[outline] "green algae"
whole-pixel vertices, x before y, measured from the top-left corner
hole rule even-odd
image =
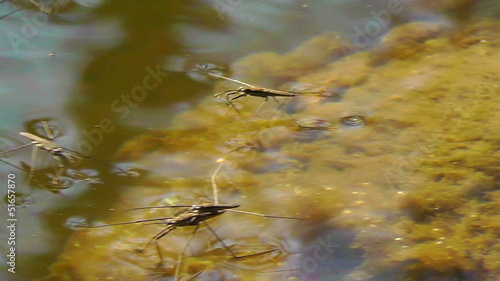
[[[253,122],[248,122],[261,101],[247,97],[234,102],[243,113],[241,118],[224,103],[207,97],[194,109],[176,116],[169,127],[133,139],[122,147],[118,157],[139,163],[154,170],[140,185],[127,189],[117,200],[117,210],[99,219],[107,223],[165,216],[163,211],[119,213],[132,207],[168,204],[211,202],[209,178],[216,165],[216,159],[224,157],[227,163],[217,179],[221,202],[242,203],[242,210],[270,214],[305,217],[306,221],[289,223],[257,217],[238,217],[234,214],[221,216],[214,223],[216,230],[231,247],[246,247],[245,251],[260,251],[259,243],[247,243],[244,238],[268,237],[287,245],[309,245],[323,228],[352,229],[356,236],[350,247],[365,252],[361,264],[337,280],[430,280],[470,276],[476,280],[494,280],[500,272],[500,252],[498,240],[500,229],[500,194],[498,190],[499,112],[498,75],[500,55],[497,49],[500,43],[498,22],[477,21],[458,31],[439,25],[416,23],[403,25],[386,35],[378,49],[350,54],[349,45],[330,32],[317,36],[288,54],[263,53],[251,55],[232,65],[236,76],[246,82],[273,86],[284,79],[314,85],[323,89],[347,87],[343,100],[337,103],[315,97],[301,97],[296,103],[301,110],[294,113],[294,118],[319,118],[338,126],[342,117],[362,113],[368,120],[366,126],[357,128],[338,127],[321,133],[301,132],[285,113],[275,112],[276,106],[269,101]],[[140,255],[134,251],[160,230],[154,227],[122,226],[104,230],[86,230],[75,233],[52,271],[54,276],[77,276],[79,280],[120,280],[139,280],[152,272],[157,259],[153,246]],[[202,271],[227,271],[243,280],[274,280],[276,276],[235,267],[224,268],[228,255],[206,231],[194,241],[194,253],[184,260],[182,271],[191,277]],[[162,239],[160,243],[167,261],[163,275],[172,277],[177,257],[192,230],[179,229]],[[266,269],[297,268],[284,254],[275,258],[260,257],[250,262],[252,268],[264,264]]]

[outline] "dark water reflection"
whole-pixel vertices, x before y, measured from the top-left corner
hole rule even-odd
[[[335,31],[356,42],[357,25],[361,28],[374,17],[370,12],[384,10],[386,1],[302,1],[231,1],[239,4],[231,8],[217,6],[214,1],[106,1],[95,7],[87,7],[74,3],[62,6],[44,22],[40,11],[28,1],[0,1],[0,17],[18,9],[23,9],[0,20],[0,98],[2,105],[0,113],[1,145],[4,150],[25,141],[18,135],[18,131],[27,131],[34,120],[54,120],[61,134],[56,143],[111,163],[116,151],[125,141],[149,130],[168,126],[173,115],[191,108],[199,98],[211,93],[213,83],[193,80],[186,72],[196,64],[210,62],[226,67],[238,58],[257,51],[285,52],[295,48],[297,44],[323,31]],[[122,176],[105,166],[86,161],[78,169],[101,183],[85,180],[77,181],[69,188],[56,192],[40,189],[40,185],[25,186],[26,173],[14,170],[19,180],[18,192],[30,194],[30,201],[18,209],[19,226],[18,271],[14,278],[6,274],[4,249],[6,244],[1,244],[2,280],[29,280],[45,276],[72,231],[63,226],[73,216],[98,217],[112,208],[123,187],[133,186],[136,179]],[[471,3],[464,1],[464,5],[446,14],[447,8],[437,8],[435,13],[405,5],[405,10],[391,21],[391,25],[380,29],[363,48],[370,46],[391,27],[417,19],[426,19],[453,24],[466,20],[476,11]],[[29,162],[31,150],[28,149],[7,158],[17,165]],[[50,172],[50,156],[41,156],[42,168]],[[13,168],[2,164],[0,179],[5,182],[6,176]],[[31,26],[37,19],[43,21],[35,27]],[[40,181],[46,180],[42,172],[38,177]],[[361,253],[356,252],[354,259]]]

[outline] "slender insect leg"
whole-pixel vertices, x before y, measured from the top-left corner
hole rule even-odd
[[[290,219],[303,220],[303,218],[297,217],[279,216],[268,215],[257,213],[244,211],[238,210],[228,209],[225,211],[240,213],[245,214],[258,216],[270,218],[286,219]]]
[[[0,20],[9,16],[10,15],[11,15],[19,11],[23,10],[23,8],[19,8],[19,9],[13,11],[9,13],[2,16],[0,16]]]
[[[213,77],[222,79],[233,82],[239,84],[249,87],[257,87],[255,86],[250,84],[234,79],[230,78],[220,75],[208,72],[207,71],[207,75]]]
[[[0,162],[2,162],[12,167],[13,167],[22,171],[24,171],[26,170],[16,165],[10,163],[4,160],[0,159]]]
[[[65,165],[64,167],[62,156],[56,155],[53,156],[53,157],[57,162],[57,169],[55,175],[52,180],[53,185],[54,184],[58,184],[59,183],[59,179],[61,176],[65,168]]]
[[[235,97],[229,98],[230,95],[233,95],[239,93],[239,91],[233,91],[231,92],[226,94],[226,98],[229,102],[240,98],[249,95],[245,93],[239,94],[239,95]]]
[[[79,163],[79,161],[83,159],[83,158],[76,154],[64,152],[60,154],[59,155],[64,162],[70,166],[73,166]]]
[[[190,244],[195,234],[199,227],[199,225],[196,225],[195,229],[193,231],[190,235],[187,242],[182,251],[179,255],[178,260],[176,266],[175,274],[174,276],[174,280],[180,280],[178,279],[180,271],[180,270],[182,266],[182,261],[186,250]]]
[[[245,93],[241,94],[233,98],[230,98],[230,95],[233,95],[239,93],[239,91],[232,91],[230,92],[229,92],[225,95],[226,99],[227,103],[228,101],[229,106],[233,108],[238,114],[241,118],[242,115],[240,111],[234,104],[232,101],[245,96],[248,95]]]
[[[189,279],[185,279],[185,281],[191,281],[196,279],[194,278],[196,278],[203,273],[203,270],[202,270],[198,272],[189,277]]]
[[[162,267],[160,266],[163,265],[164,260],[163,259],[163,255],[161,251],[161,249],[159,245],[158,239],[155,239],[154,241],[155,247],[157,251],[158,256],[159,258],[158,267]]]
[[[278,105],[279,103],[279,107],[276,110],[272,115],[270,118],[271,119],[275,116],[276,112],[277,112],[282,108],[285,103],[285,101],[284,100],[281,104],[273,95],[273,99]],[[300,127],[299,123],[296,121],[294,117],[289,114],[289,113],[284,110],[283,111],[284,113],[289,116],[289,117],[296,125]]]
[[[33,145],[33,143],[27,143],[29,144],[25,144],[18,147],[14,148],[4,151],[1,152],[0,155],[1,156],[8,153],[19,150],[26,147]]]
[[[253,120],[257,118],[258,113],[261,111],[265,104],[268,100],[268,97],[265,97],[264,100],[259,106],[253,115],[249,120],[249,122],[253,122]],[[273,115],[274,117],[274,114]]]
[[[221,169],[224,162],[224,159],[219,159],[220,163],[217,167],[213,174],[212,173],[211,180],[212,185],[214,200],[214,204],[219,204],[218,195],[218,191],[216,181],[216,177],[219,172]]]
[[[70,149],[65,148],[63,149],[72,153],[70,154],[74,157],[79,159],[80,160],[84,158],[91,159],[97,162],[110,167],[120,172],[120,173],[129,174],[134,174],[130,172],[117,166],[102,160],[95,158],[92,157],[78,152]]]
[[[160,261],[158,264],[160,267],[163,263],[163,256],[161,252],[160,247],[157,241],[166,235],[170,232],[176,228],[168,225],[166,228],[162,230],[154,236],[152,238],[142,249],[137,249],[137,252],[143,252],[153,241],[155,244],[155,245]]]
[[[235,106],[234,105],[233,103],[229,101],[230,106],[235,110],[240,118],[242,117],[241,111]]]
[[[54,137],[51,131],[50,130],[50,129],[47,122],[46,121],[42,121],[42,125],[46,134],[51,141],[52,139],[53,141]]]
[[[283,107],[284,103],[284,100],[283,103],[279,103],[279,101],[275,98],[277,97],[273,97],[273,100],[277,103],[279,104],[278,108],[274,111],[270,118],[271,119],[276,115],[276,111],[277,112]]]
[[[30,169],[28,176],[27,183],[28,184],[30,183],[34,175],[35,167],[36,163],[36,159],[38,150],[36,146],[33,148],[31,156]]]
[[[235,254],[223,241],[217,234],[208,224],[207,222],[203,221],[202,222],[214,235],[223,246],[231,255],[232,257],[236,259],[239,258],[239,257],[235,255]]]
[[[248,254],[242,256],[238,256],[238,258],[242,258],[253,257],[262,255],[270,253],[277,251],[279,251],[278,247],[273,249],[265,250],[260,252]]]

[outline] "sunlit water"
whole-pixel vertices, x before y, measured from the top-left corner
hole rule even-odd
[[[297,1],[188,1],[144,3],[136,1],[103,2],[83,1],[58,5],[51,14],[27,1],[3,1],[0,5],[0,16],[22,9],[0,20],[0,102],[0,140],[2,151],[29,142],[17,132],[45,135],[39,128],[43,120],[50,123],[58,145],[95,157],[65,171],[59,184],[52,184],[54,159],[44,151],[38,151],[35,176],[27,185],[32,147],[13,152],[1,159],[26,171],[1,163],[1,183],[6,186],[8,174],[15,173],[18,199],[17,258],[16,275],[6,271],[7,245],[2,241],[2,280],[31,280],[49,275],[50,265],[55,278],[73,279],[148,280],[158,259],[153,246],[141,255],[133,252],[157,232],[158,228],[119,227],[93,231],[75,231],[74,225],[84,221],[107,223],[152,217],[156,212],[120,213],[134,207],[171,204],[193,204],[213,201],[209,180],[219,158],[226,157],[226,164],[218,176],[220,202],[241,204],[240,210],[284,216],[305,217],[304,221],[246,217],[242,214],[225,214],[211,224],[226,243],[242,254],[278,248],[280,254],[261,256],[235,263],[217,240],[204,228],[193,241],[182,271],[206,280],[272,280],[481,280],[494,277],[495,260],[483,260],[484,269],[457,257],[456,266],[438,266],[446,257],[425,261],[423,268],[413,264],[414,259],[443,250],[431,248],[443,241],[442,226],[432,225],[424,218],[435,216],[418,199],[437,196],[418,189],[420,183],[432,184],[445,195],[453,196],[438,182],[462,180],[460,173],[476,173],[469,185],[494,203],[485,190],[498,190],[492,162],[476,154],[470,155],[478,164],[460,172],[439,171],[414,175],[417,170],[436,169],[429,157],[412,157],[417,139],[429,151],[428,136],[439,134],[446,123],[470,130],[471,141],[494,139],[495,123],[484,115],[499,111],[480,103],[485,112],[469,104],[446,107],[446,103],[461,102],[460,96],[442,103],[443,112],[437,112],[426,99],[421,104],[407,92],[439,89],[433,79],[444,72],[438,67],[464,67],[431,61],[413,66],[403,59],[393,70],[375,69],[374,64],[389,64],[392,53],[379,53],[382,60],[367,64],[363,53],[329,69],[329,65],[344,54],[324,49],[338,41],[333,35],[318,36],[323,32],[335,32],[351,44],[346,52],[354,54],[378,46],[380,38],[393,28],[418,19],[432,25],[422,29],[422,41],[430,39],[429,47],[439,51],[440,40],[431,40],[440,30],[466,27],[473,18],[494,15],[495,3],[486,1],[472,7],[465,4],[421,5],[401,0],[389,8],[389,1]],[[341,95],[323,100],[312,97],[286,103],[281,108],[271,99],[255,117],[254,113],[261,101],[246,96],[234,102],[243,113],[242,117],[211,94],[241,86],[211,79],[194,79],[190,70],[197,64],[210,62],[221,67],[224,74],[261,86],[294,89],[330,90]],[[167,269],[156,269],[170,279],[175,274],[171,269],[192,230],[178,229],[161,240]],[[482,75],[455,87],[482,89],[484,96],[493,96],[498,78],[486,64]],[[383,164],[404,171],[404,180],[381,174]],[[454,122],[453,114],[482,122],[479,131],[471,131],[478,123]],[[419,168],[402,167],[401,158],[424,162]],[[354,116],[366,118],[363,124],[341,121]],[[432,141],[433,148],[447,145],[445,137]],[[467,55],[493,55],[487,47]],[[486,207],[467,202],[462,205],[479,211]],[[127,175],[101,161],[135,172]],[[433,207],[448,209],[451,203],[442,201]],[[297,46],[316,36],[317,44]],[[293,119],[308,126],[313,129],[298,129]],[[489,155],[489,150],[478,146],[475,151]],[[267,273],[261,271],[296,269],[295,271]],[[471,76],[482,69],[470,67]],[[377,251],[387,257],[377,261]],[[423,127],[438,120],[436,127]],[[462,193],[451,199],[460,202]],[[413,246],[427,240],[428,245]],[[456,214],[463,210],[453,206]]]

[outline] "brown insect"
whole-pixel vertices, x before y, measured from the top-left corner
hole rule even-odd
[[[206,203],[194,205],[177,205],[155,206],[140,207],[131,209],[128,211],[151,209],[176,208],[186,208],[184,211],[172,217],[162,217],[150,219],[144,219],[125,222],[86,227],[83,228],[98,228],[131,224],[141,224],[145,225],[156,224],[164,225],[163,229],[153,236],[145,246],[137,251],[141,252],[152,243],[154,243],[159,257],[159,265],[163,265],[163,255],[160,248],[159,240],[178,227],[193,226],[195,227],[188,239],[188,241],[179,255],[176,267],[175,276],[175,280],[179,280],[180,270],[185,252],[197,231],[201,225],[205,226],[216,238],[233,259],[239,259],[268,253],[278,250],[273,249],[247,255],[239,256],[218,236],[216,232],[206,221],[221,215],[227,212],[233,212],[264,217],[270,218],[285,219],[302,220],[302,218],[283,216],[274,216],[251,212],[234,210],[241,205],[237,204],[219,203],[218,196],[218,191],[215,179],[223,164],[223,159],[212,175],[211,179],[214,199],[214,203]]]
[[[55,174],[51,180],[52,184],[56,185],[60,183],[60,178],[66,167],[71,167],[76,165],[84,158],[93,159],[93,160],[112,167],[122,173],[125,173],[131,175],[132,173],[108,163],[91,157],[63,147],[59,146],[52,141],[54,137],[46,121],[42,121],[42,125],[47,136],[46,138],[27,132],[18,133],[32,142],[8,150],[0,153],[0,157],[4,155],[30,146],[34,146],[32,152],[29,173],[27,182],[29,183],[32,179],[34,175],[38,150],[39,149],[46,151],[51,154],[53,159],[56,161]],[[14,167],[18,168],[20,167],[15,166]],[[21,168],[19,169],[26,170]]]

